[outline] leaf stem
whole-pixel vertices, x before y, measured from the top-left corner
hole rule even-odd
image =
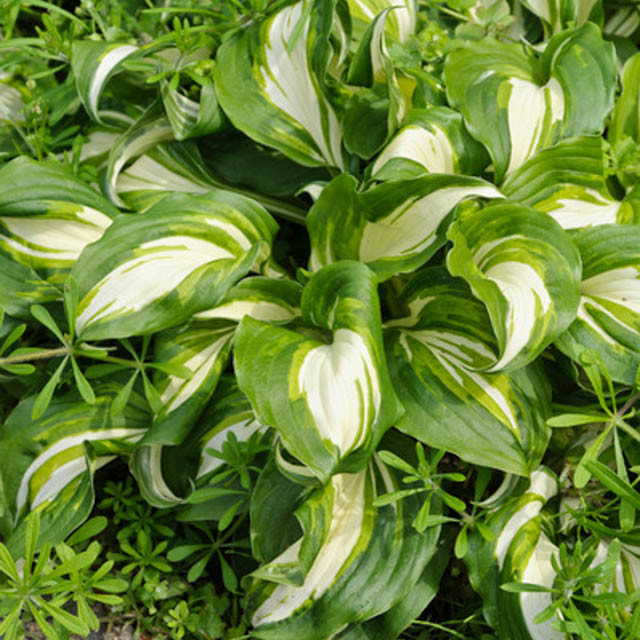
[[[53,349],[49,349],[37,352],[2,358],[0,358],[0,365],[6,365],[26,362],[38,360],[42,360],[61,356],[70,355],[70,350],[68,346]]]

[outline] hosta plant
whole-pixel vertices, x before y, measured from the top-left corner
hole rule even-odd
[[[487,639],[637,638],[640,634],[639,442],[635,406],[640,396],[639,14],[634,7],[601,0],[578,2],[510,0],[243,0],[215,3],[100,0],[69,5],[55,0],[1,0],[0,13],[0,538],[2,632],[13,638],[31,617],[49,638],[60,628],[84,634],[98,622],[88,600],[137,609],[137,632],[199,638],[232,637],[362,640],[427,637],[430,632],[463,637],[474,624]],[[96,545],[77,552],[68,542],[97,504],[112,511],[104,565]],[[468,598],[447,618],[453,583]],[[124,599],[91,591],[117,592],[129,580]],[[115,564],[120,577],[113,583],[103,576]],[[97,573],[74,589],[93,563]]]

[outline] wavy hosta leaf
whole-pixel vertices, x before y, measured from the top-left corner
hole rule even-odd
[[[217,95],[222,107],[234,126],[259,142],[278,149],[300,164],[311,166],[327,164],[339,168],[345,167],[341,145],[342,135],[336,113],[325,95],[322,82],[330,54],[328,40],[333,16],[331,0],[302,0],[279,11],[260,24],[243,30],[219,48],[216,59],[215,79]]]
[[[86,245],[99,239],[118,211],[115,207],[72,174],[69,170],[53,162],[37,162],[26,157],[19,157],[5,165],[0,171],[0,248],[21,264],[35,269],[68,268],[73,264]]]
[[[611,197],[605,182],[605,160],[602,138],[593,136],[567,139],[550,148],[540,151],[528,160],[503,183],[501,191],[511,199],[549,214],[566,230],[611,223],[633,221],[633,208],[627,201],[623,204]]]
[[[367,264],[382,281],[398,273],[408,272],[423,265],[446,241],[445,236],[454,208],[463,200],[474,197],[496,198],[502,196],[496,188],[480,178],[448,175],[425,175],[416,179],[388,182],[358,194],[356,180],[346,174],[337,177],[325,188],[307,216],[307,226],[311,241],[310,269],[315,270],[339,260],[358,260]]]
[[[612,43],[604,43],[597,27],[590,22],[581,27],[562,32],[551,40],[539,59],[527,54],[521,45],[503,43],[490,39],[472,42],[450,54],[445,67],[445,78],[450,104],[463,114],[470,133],[487,147],[493,161],[496,179],[499,183],[519,167],[537,150],[548,146],[561,138],[602,132],[605,118],[612,107],[616,82],[615,57]],[[587,83],[583,69],[590,68]]]
[[[496,537],[489,543],[476,531],[470,536],[468,553],[465,558],[472,587],[483,597],[485,617],[496,630],[500,640],[560,640],[566,636],[552,627],[554,619],[538,624],[533,622],[534,617],[551,603],[551,594],[543,592],[510,593],[499,588],[501,584],[516,581],[551,587],[556,576],[550,558],[558,551],[542,530],[540,512],[546,502],[558,492],[558,481],[550,470],[542,468],[532,473],[530,487],[522,496],[513,498],[488,517],[486,523]]]
[[[606,35],[611,36],[617,36],[621,38],[631,38],[637,31],[640,26],[640,13],[635,5],[630,6],[623,6],[613,11],[608,17],[603,30]]]
[[[581,254],[583,263],[583,279],[580,286],[581,298],[576,318],[567,331],[556,340],[557,347],[576,361],[584,349],[594,349],[600,353],[612,378],[621,383],[634,384],[636,371],[640,363],[640,228],[633,225],[603,225],[596,228],[582,230],[576,233],[573,239]]]
[[[311,509],[316,524],[323,522],[327,526],[307,528],[304,535],[268,564],[259,568],[249,593],[248,608],[256,637],[267,639],[328,638],[350,623],[357,624],[387,611],[402,599],[415,585],[436,549],[439,527],[430,528],[421,535],[409,524],[421,503],[415,496],[377,509],[371,503],[376,496],[394,490],[401,485],[395,471],[385,466],[376,455],[366,469],[356,474],[336,474],[326,487],[316,491],[296,513],[303,527]],[[296,572],[296,567],[303,576],[300,584],[283,581],[282,577]],[[384,446],[395,448],[387,440]]]
[[[394,8],[385,24],[385,33],[399,42],[404,42],[415,33],[417,22],[417,2],[413,0],[400,0],[396,2],[392,0],[347,0],[354,25],[354,35],[359,41],[368,26],[375,18],[379,14],[390,7]]]
[[[366,266],[358,262],[344,261],[327,267],[315,274],[305,288],[302,298],[302,315],[305,321],[322,329],[314,337],[245,317],[237,330],[235,346],[235,367],[239,386],[249,397],[260,421],[278,429],[286,448],[323,481],[338,470],[351,471],[362,469],[382,435],[399,415],[399,407],[389,380],[383,352],[376,277]]]
[[[599,19],[602,25],[602,5],[600,0],[523,0],[524,6],[540,18],[545,26],[547,32],[554,34],[569,26],[581,26],[588,20],[597,23]]]
[[[467,132],[460,114],[446,107],[436,107],[429,109],[413,109],[404,120],[401,128],[376,159],[372,168],[372,179],[384,180],[400,172],[412,172],[414,176],[425,171],[435,173],[478,174],[488,163],[488,157],[483,147]]]
[[[302,291],[302,286],[295,281],[254,276],[246,278],[230,289],[224,299],[217,305],[211,309],[197,313],[194,317],[198,319],[217,319],[240,322],[246,314],[255,319],[274,324],[281,323],[287,323],[300,315],[300,303]]]
[[[113,396],[99,396],[93,406],[83,403],[77,394],[61,398],[54,398],[45,414],[36,422],[30,418],[35,397],[27,398],[19,404],[0,428],[4,462],[0,467],[7,509],[11,517],[10,528],[1,532],[7,538],[29,511],[36,508],[42,511],[49,521],[48,539],[60,541],[89,514],[92,506],[93,494],[90,480],[94,470],[113,460],[115,456],[130,453],[134,444],[145,432],[148,425],[148,415],[135,398],[117,418],[111,417],[110,406]],[[61,499],[66,511],[62,517],[48,519],[47,513],[60,513]],[[77,512],[65,500],[77,493]],[[91,472],[87,477],[88,463]]]
[[[612,583],[609,587],[609,591],[614,592],[626,593],[630,595],[640,588],[640,547],[629,544],[621,543],[621,550]],[[607,558],[608,551],[612,541],[606,540],[601,540],[598,545],[597,551],[591,566],[593,566],[603,563]]]
[[[146,500],[156,508],[165,508],[183,504],[195,485],[199,488],[206,486],[211,475],[223,465],[224,461],[212,455],[208,450],[220,450],[231,432],[240,443],[246,441],[257,431],[264,431],[265,427],[256,421],[250,405],[245,396],[238,389],[234,381],[222,376],[213,398],[187,435],[178,445],[166,446],[155,444],[139,447],[131,457],[130,467]],[[234,495],[222,495],[202,503],[182,506],[180,514],[180,520],[204,520],[219,519],[238,497]]]
[[[144,153],[159,143],[174,139],[173,130],[159,103],[155,103],[121,134],[110,150],[104,182],[104,188],[107,196],[116,206],[125,207],[125,203],[119,198],[117,190],[118,177],[124,166],[133,158]]]
[[[386,8],[376,16],[367,29],[353,57],[347,78],[347,83],[361,87],[352,91],[352,95],[346,103],[342,122],[344,133],[344,145],[349,152],[368,159],[381,148],[397,128],[404,117],[411,101],[411,92],[403,91],[386,47],[384,25],[392,12],[392,8]]]
[[[128,58],[138,51],[138,47],[128,44],[86,40],[73,42],[71,61],[72,70],[75,77],[78,94],[88,114],[96,121],[101,121],[102,117],[99,108],[100,96],[108,80],[121,69],[122,63]]]
[[[342,632],[335,636],[335,640],[386,640],[400,637],[401,632],[411,625],[427,607],[436,595],[438,591],[440,581],[449,561],[449,548],[442,536],[438,543],[439,548],[426,566],[421,577],[408,594],[389,610],[360,624],[351,624]]]
[[[146,213],[118,219],[107,231],[101,240],[85,249],[73,270],[79,289],[80,300],[76,325],[77,332],[85,339],[109,338],[143,334],[177,325],[195,313],[211,308],[221,300],[231,286],[252,268],[270,270],[270,246],[278,226],[264,209],[249,199],[219,189],[202,196],[175,194],[162,200]]]
[[[488,315],[481,302],[474,299],[465,283],[448,275],[444,269],[426,269],[414,277],[399,296],[399,302],[407,305],[411,316],[387,323],[385,342],[392,383],[407,412],[395,423],[398,429],[434,447],[447,450],[472,463],[498,468],[510,473],[528,475],[540,462],[550,435],[545,421],[550,415],[550,392],[545,379],[537,367],[529,366],[511,374],[478,372],[495,362],[496,345]]]
[[[171,125],[175,139],[180,140],[202,136],[214,133],[220,129],[226,123],[226,119],[218,104],[214,83],[212,79],[203,77],[200,89],[200,98],[198,102],[186,96],[178,89],[172,89],[169,82],[165,80],[161,84],[161,93],[167,117]]]
[[[533,360],[542,350],[568,327],[575,317],[579,301],[579,286],[581,275],[580,255],[559,224],[547,215],[521,205],[507,203],[490,205],[479,211],[469,211],[451,226],[448,235],[454,246],[447,256],[447,267],[452,275],[462,277],[468,282],[474,295],[486,305],[499,347],[499,360],[486,368],[489,373],[507,369],[513,370]]]

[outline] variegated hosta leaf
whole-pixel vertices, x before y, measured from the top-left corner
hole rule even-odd
[[[603,143],[601,137],[580,137],[563,140],[554,146],[540,151],[530,158],[503,183],[501,190],[510,199],[549,214],[566,230],[619,222],[633,222],[635,214],[632,204],[627,201],[620,202],[611,197],[606,185]]]
[[[302,286],[295,281],[254,276],[246,278],[230,289],[222,301],[213,308],[195,314],[195,319],[217,319],[235,322],[240,322],[245,315],[258,320],[275,324],[283,324],[289,322],[300,315],[300,303],[302,291]]]
[[[356,474],[341,473],[333,476],[329,484],[313,493],[296,513],[305,534],[269,563],[257,569],[248,597],[248,609],[255,637],[266,639],[330,638],[350,623],[356,624],[386,612],[411,591],[436,549],[439,527],[432,527],[420,535],[410,524],[421,503],[416,496],[376,509],[372,503],[376,496],[398,489],[401,485],[396,471],[386,466],[375,454],[368,467]]]
[[[387,8],[376,16],[367,29],[353,57],[347,78],[347,83],[361,87],[352,89],[352,94],[346,103],[342,122],[344,133],[344,145],[349,152],[367,159],[377,152],[397,129],[411,103],[411,91],[403,91],[386,47],[384,25],[393,11]]]
[[[558,492],[557,480],[550,470],[542,468],[532,473],[530,487],[522,496],[513,498],[488,517],[486,523],[495,536],[489,543],[475,530],[470,537],[468,552],[465,558],[472,587],[483,597],[485,617],[496,630],[499,640],[562,640],[566,636],[553,628],[554,618],[536,625],[533,618],[551,604],[551,594],[546,592],[530,592],[514,593],[506,592],[500,588],[501,584],[514,581],[531,583],[551,588],[556,576],[550,558],[557,553],[557,548],[542,531],[541,511],[546,502]]]
[[[609,587],[609,591],[614,592],[626,593],[630,595],[640,588],[640,547],[634,545],[622,543],[620,553],[612,583]],[[595,558],[592,563],[593,566],[603,563],[607,558],[611,541],[601,540],[598,546]]]
[[[197,147],[193,141],[160,143],[150,149],[117,175],[114,188],[116,194],[127,206],[136,211],[145,211],[168,194],[172,192],[183,192],[198,195],[204,194],[215,188],[224,188],[223,184],[212,176],[206,169]]]
[[[167,366],[181,365],[190,370],[193,376],[188,379],[169,374],[157,374],[155,381],[164,407],[155,417],[135,456],[134,468],[140,469],[136,474],[141,485],[145,485],[145,499],[157,506],[168,506],[183,499],[175,497],[166,487],[170,484],[162,479],[162,464],[176,455],[175,450],[161,448],[181,444],[191,433],[205,406],[216,389],[221,372],[227,364],[234,332],[238,322],[245,316],[276,323],[286,323],[299,315],[300,296],[302,288],[298,283],[261,277],[248,277],[232,288],[218,306],[195,315],[191,322],[176,329],[159,334],[155,349],[155,362]],[[215,467],[214,460],[209,454],[201,453],[207,462],[202,464],[198,476],[206,474]],[[220,436],[203,446],[216,448],[226,437],[226,430]],[[241,429],[248,437],[254,431]],[[251,414],[252,424],[258,425]],[[243,415],[240,422],[246,421]]]
[[[3,453],[3,462],[0,471],[9,520],[0,520],[3,529],[0,534],[7,539],[30,511],[38,508],[47,524],[47,532],[43,540],[59,542],[87,517],[92,507],[93,499],[92,478],[94,470],[113,460],[115,456],[129,453],[148,427],[148,415],[135,397],[117,418],[111,417],[110,406],[113,396],[99,396],[94,405],[88,405],[74,395],[61,398],[54,398],[45,414],[35,422],[31,418],[34,397],[27,398],[19,404],[0,428]],[[67,502],[74,494],[78,500],[77,505]]]
[[[12,316],[19,318],[31,318],[30,309],[32,305],[62,299],[62,291],[41,278],[31,269],[19,263],[0,251],[0,309]]]
[[[396,2],[392,0],[347,0],[353,24],[355,37],[358,41],[376,16],[386,9],[394,7],[384,26],[386,34],[399,42],[405,42],[416,32],[417,18],[417,0],[400,0]]]
[[[255,140],[277,149],[300,164],[311,166],[326,165],[341,168],[345,167],[342,149],[342,135],[338,118],[324,91],[323,80],[330,54],[328,38],[332,25],[333,13],[331,0],[302,0],[279,11],[260,24],[242,30],[218,49],[216,60],[215,79],[217,96],[222,107],[234,126]]]
[[[474,299],[465,283],[450,276],[443,268],[432,268],[419,273],[406,285],[398,300],[409,308],[410,316],[387,323],[385,342],[392,383],[407,412],[395,423],[398,429],[434,447],[451,451],[466,461],[526,476],[541,462],[550,434],[545,422],[550,415],[550,393],[545,379],[537,367],[529,366],[510,374],[479,372],[495,362],[496,345],[488,315],[481,302]]]
[[[486,371],[514,370],[530,362],[569,326],[575,317],[580,299],[581,262],[579,253],[559,224],[549,216],[521,205],[506,203],[490,205],[479,211],[469,211],[451,226],[447,237],[453,242],[453,247],[447,255],[447,268],[452,275],[462,277],[468,282],[474,295],[485,303],[499,346],[499,359],[486,367]]]
[[[636,4],[629,6],[622,6],[609,15],[603,29],[604,33],[608,36],[617,36],[621,38],[631,38],[637,31],[640,26],[640,13]]]
[[[238,389],[234,382],[223,376],[216,388],[214,396],[185,438],[176,446],[166,446],[155,444],[139,447],[131,457],[130,467],[142,494],[149,503],[158,508],[172,507],[184,503],[185,499],[195,486],[199,488],[206,486],[210,477],[225,462],[210,453],[209,450],[220,450],[231,432],[240,443],[246,441],[257,431],[262,431],[266,428],[256,420],[250,405],[245,396]],[[186,520],[219,519],[231,504],[230,500],[237,501],[237,496],[222,495],[206,502],[182,507],[180,518]]]
[[[101,339],[143,334],[177,325],[195,313],[211,308],[224,297],[229,288],[252,268],[270,270],[270,247],[278,226],[262,207],[248,198],[220,190],[201,196],[174,194],[159,202],[146,213],[118,219],[99,241],[84,250],[73,270],[79,289],[80,299],[75,331],[85,339]]]
[[[597,23],[599,19],[602,26],[602,4],[600,0],[523,0],[524,6],[541,19],[548,33],[554,34],[569,26],[581,26],[588,20]]]
[[[71,61],[72,70],[75,77],[78,94],[87,112],[94,121],[102,121],[102,115],[99,110],[99,105],[101,94],[109,79],[122,68],[122,63],[138,51],[138,47],[128,44],[98,41],[83,40],[73,42]]]
[[[633,385],[640,360],[640,228],[634,225],[604,225],[579,231],[572,237],[582,256],[583,268],[583,279],[580,287],[581,297],[576,319],[567,330],[556,341],[556,347],[578,362],[580,355],[585,349],[594,349],[599,352],[612,378],[619,382]]]
[[[604,42],[595,24],[588,23],[579,28],[565,31],[552,38],[539,60],[527,54],[521,45],[501,43],[491,39],[473,41],[449,54],[444,74],[449,102],[462,113],[470,133],[485,145],[492,157],[497,184],[521,166],[533,153],[564,137],[602,132],[605,118],[612,107],[616,82],[615,56],[612,44]],[[583,82],[585,68],[589,68],[589,82]]]
[[[384,640],[401,637],[401,633],[414,622],[427,607],[437,594],[441,578],[449,562],[449,548],[446,541],[442,537],[438,542],[439,548],[426,566],[421,577],[406,596],[386,612],[359,624],[351,624],[342,632],[335,636],[335,640]]]
[[[279,430],[285,448],[324,481],[336,471],[353,471],[362,469],[382,435],[399,415],[400,410],[388,377],[382,344],[380,312],[375,275],[364,264],[344,260],[315,273],[305,288],[302,298],[303,320],[321,329],[299,332],[245,317],[237,330],[235,341],[235,368],[239,386],[249,397],[260,421]]]
[[[424,172],[435,173],[478,174],[489,162],[485,149],[467,132],[460,114],[446,107],[434,107],[430,109],[413,109],[408,115],[399,131],[380,153],[372,166],[372,178],[378,180],[392,179],[399,176],[413,177]]]
[[[398,273],[409,272],[423,265],[446,241],[445,235],[455,208],[461,201],[473,197],[496,198],[502,196],[496,188],[480,178],[449,175],[425,175],[415,179],[391,181],[360,193],[356,191],[357,183],[353,177],[345,174],[337,177],[325,187],[306,219],[311,242],[310,268],[315,270],[339,260],[358,260],[367,264],[382,281]]]
[[[133,158],[144,153],[159,143],[174,140],[173,130],[162,109],[158,103],[154,103],[133,123],[119,137],[109,152],[106,174],[104,181],[106,195],[114,204],[120,207],[126,207],[125,203],[119,198],[117,190],[118,177],[124,166]]]
[[[216,132],[225,124],[226,119],[218,104],[214,83],[212,79],[203,77],[200,89],[200,98],[198,102],[186,96],[178,89],[171,89],[169,81],[165,80],[161,83],[161,93],[167,117],[171,125],[175,139],[180,140],[208,135]]]
[[[86,245],[101,238],[105,230],[111,223],[118,210],[65,168],[53,162],[37,162],[23,156],[10,162],[0,169],[0,249],[22,265],[37,269],[57,269],[71,267]]]

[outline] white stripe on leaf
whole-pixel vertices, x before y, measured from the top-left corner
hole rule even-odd
[[[342,456],[362,444],[379,410],[381,401],[380,386],[376,366],[364,341],[360,335],[348,329],[339,329],[335,331],[333,344],[316,347],[307,353],[298,373],[297,382],[299,393],[304,394],[308,406],[320,434],[338,447]]]
[[[292,50],[288,51],[288,45],[302,16],[304,2],[299,2],[278,12],[269,23],[263,52],[265,64],[258,69],[265,92],[273,104],[298,123],[308,132],[320,152],[315,159],[337,167],[344,168],[341,149],[341,129],[337,118],[330,104],[320,93],[312,77],[307,56],[309,22],[307,18],[303,33],[299,36]],[[326,122],[327,131],[322,125]]]
[[[444,173],[451,174],[455,173],[455,152],[451,142],[441,127],[433,124],[433,132],[416,125],[409,125],[402,128],[399,132],[383,150],[373,166],[372,173],[374,175],[383,168],[386,163],[395,158],[402,158],[410,160],[422,165],[428,171],[432,173]]]
[[[88,105],[90,113],[95,119],[99,119],[98,108],[98,102],[101,91],[110,74],[117,65],[128,56],[137,50],[137,47],[130,45],[121,45],[109,50],[102,58],[94,72],[92,81],[88,97]]]
[[[303,585],[299,587],[283,584],[279,584],[268,598],[256,611],[252,620],[254,626],[271,623],[288,618],[310,599],[317,600],[330,588],[359,540],[362,531],[365,509],[364,501],[367,470],[356,474],[338,474],[331,478],[334,493],[330,527],[323,544],[305,578]],[[300,544],[298,540],[293,549],[289,548],[273,561],[273,564],[289,563],[296,558],[294,554]]]
[[[387,257],[399,257],[423,251],[435,241],[435,234],[441,222],[450,211],[466,197],[473,196],[491,198],[503,197],[494,186],[479,186],[453,187],[439,189],[425,196],[410,200],[384,218],[367,223],[363,231],[360,247],[359,259],[364,262],[370,262]]]
[[[78,334],[88,323],[94,323],[106,317],[138,311],[147,305],[169,293],[198,268],[213,261],[235,257],[227,249],[206,241],[189,236],[170,236],[140,244],[140,251],[143,255],[133,258],[118,266],[93,287],[88,296],[88,301],[77,317],[76,328]]]

